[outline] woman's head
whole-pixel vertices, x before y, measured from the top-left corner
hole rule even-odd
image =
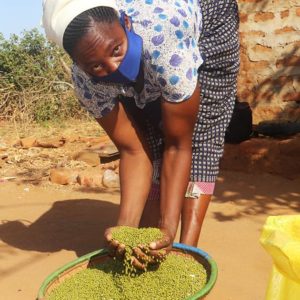
[[[94,76],[104,76],[116,70],[121,62],[126,53],[127,47],[127,39],[123,28],[120,23],[118,15],[114,9],[107,7],[98,7],[85,11],[77,16],[68,26],[65,31],[63,37],[63,47],[76,63],[86,72]]]
[[[142,38],[133,31],[131,27],[131,20],[123,12],[119,17],[119,12],[115,0],[44,0],[43,23],[48,39],[53,41],[61,47],[65,49],[82,70],[101,81],[128,84],[136,81],[140,72],[143,44]]]
[[[116,4],[114,0],[44,0],[44,5],[43,24],[48,38],[63,48],[82,69],[88,73],[95,76],[103,76],[114,71],[119,65],[126,53],[127,49],[127,40],[125,32],[119,21],[119,15]]]

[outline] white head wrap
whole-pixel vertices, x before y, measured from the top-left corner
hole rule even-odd
[[[118,12],[118,7],[115,0],[43,0],[43,13],[42,24],[45,30],[47,38],[63,48],[63,36],[66,29],[73,19],[83,12],[90,9],[97,7],[102,6],[110,7],[114,9]]]

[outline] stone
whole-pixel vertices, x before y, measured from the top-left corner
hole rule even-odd
[[[50,175],[49,177],[51,182],[54,183],[62,185],[69,185],[77,183],[78,173],[79,172],[74,170],[63,168],[56,168],[58,169],[54,169],[50,170]]]
[[[103,177],[103,170],[100,168],[89,168],[79,173],[77,180],[77,181],[81,186],[90,187],[94,187],[92,188],[99,187],[103,187],[102,181]]]
[[[0,141],[0,152],[5,151],[8,149],[8,145],[5,143]]]
[[[32,147],[36,147],[37,146],[37,142],[36,138],[32,137],[26,137],[28,138],[24,138],[20,139],[20,144],[22,148],[27,149]]]
[[[100,158],[98,153],[93,151],[88,150],[84,150],[74,154],[72,157],[73,160],[82,161],[86,163],[91,166],[96,166],[100,165]]]
[[[106,135],[102,135],[104,136],[96,137],[81,137],[80,136],[79,141],[87,143],[91,145],[93,144],[107,142],[111,139]]]
[[[89,143],[88,146],[89,150],[100,150],[108,144],[105,142],[98,142],[96,143]]]
[[[116,172],[117,174],[119,171],[119,164],[120,160],[115,160],[108,163],[102,164],[101,165],[102,169],[107,170],[105,169],[110,169]]]
[[[0,153],[0,159],[3,160],[9,159],[8,158],[8,153],[4,152],[5,153]]]
[[[73,143],[79,141],[80,137],[77,135],[70,135],[68,136],[64,136],[63,139],[64,139],[66,143]]]
[[[103,174],[103,178],[102,180],[103,186],[110,188],[119,188],[120,186],[120,184],[119,175],[117,174],[113,171],[109,169],[106,169]]]
[[[63,138],[60,137],[56,138],[52,138],[38,139],[37,141],[37,145],[38,147],[47,148],[57,148],[62,147],[65,143],[66,140]]]

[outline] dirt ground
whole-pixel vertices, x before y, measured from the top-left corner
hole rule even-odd
[[[16,141],[16,131],[2,126],[0,132],[0,143],[7,145],[8,160],[0,169],[0,177],[16,176],[13,181],[6,180],[0,181],[0,300],[34,300],[38,290],[45,277],[62,265],[84,254],[103,247],[103,232],[105,228],[114,224],[117,216],[119,197],[119,189],[89,188],[77,185],[65,186],[53,184],[48,181],[49,169],[59,165],[71,165],[66,160],[72,148],[80,148],[80,144],[73,144],[68,147],[57,149],[46,149],[32,148],[26,150],[10,146]],[[221,171],[213,200],[209,208],[198,247],[206,251],[216,260],[219,270],[218,280],[207,300],[263,300],[271,268],[271,259],[258,242],[263,225],[268,215],[299,214],[300,208],[300,177],[294,180],[267,174],[248,174],[240,172]],[[94,135],[99,133],[94,127],[90,129],[85,125],[74,124],[72,128],[68,126],[58,131],[48,127],[41,131],[30,129],[31,134],[49,135],[66,134],[80,135],[84,133]]]

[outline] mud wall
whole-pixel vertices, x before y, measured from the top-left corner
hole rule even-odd
[[[240,15],[241,64],[241,68],[239,77],[238,94],[240,100],[249,102],[253,110],[253,116],[255,124],[263,120],[281,120],[300,121],[300,0],[238,0]]]

